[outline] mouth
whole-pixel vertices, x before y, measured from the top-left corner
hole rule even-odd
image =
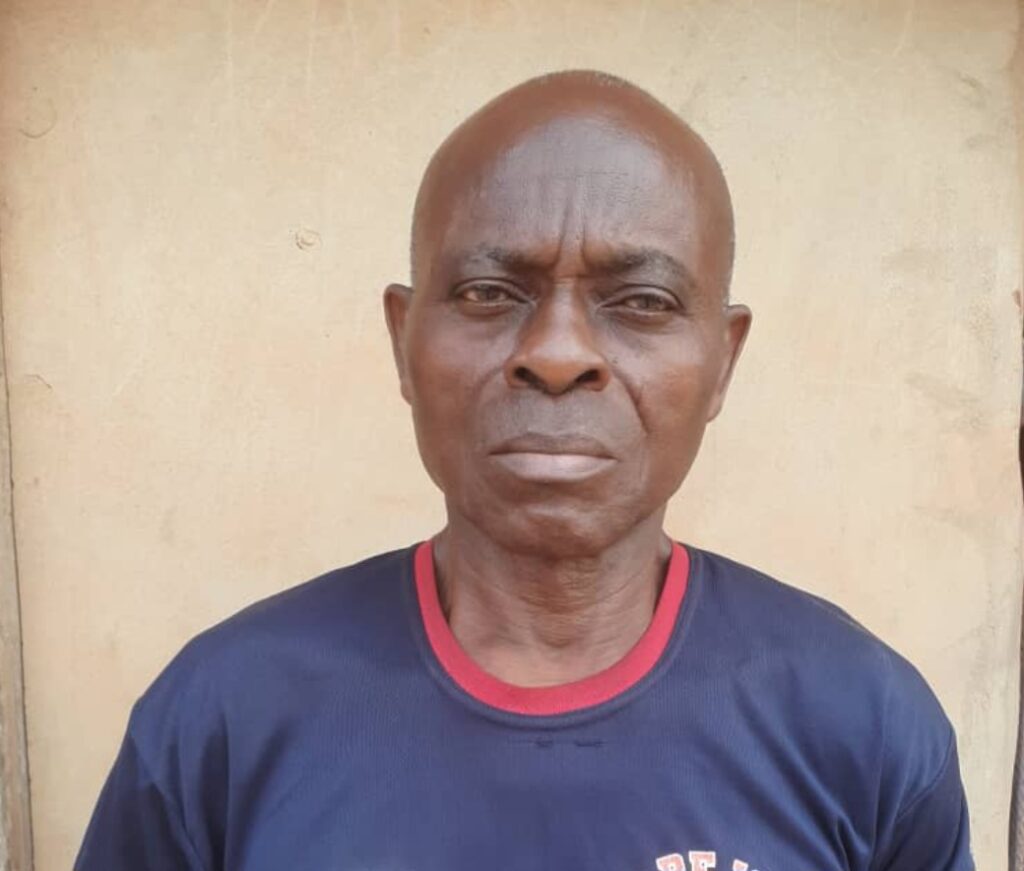
[[[522,480],[539,483],[553,483],[582,481],[600,474],[614,466],[617,461],[603,443],[589,437],[530,434],[504,442],[491,452],[493,460],[507,472]]]

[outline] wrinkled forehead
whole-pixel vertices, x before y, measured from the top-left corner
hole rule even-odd
[[[684,160],[674,160],[662,144],[627,127],[612,117],[557,118],[526,130],[502,143],[489,140],[486,129],[454,151],[429,179],[418,223],[417,247],[428,260],[448,259],[490,244],[539,253],[577,243],[596,249],[621,247],[657,249],[688,260],[699,259],[703,205],[694,173]]]

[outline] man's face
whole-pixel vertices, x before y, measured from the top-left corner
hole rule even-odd
[[[553,556],[596,554],[642,521],[657,515],[687,475],[707,423],[719,410],[730,371],[750,319],[745,309],[724,306],[720,240],[713,240],[692,173],[668,161],[644,139],[607,118],[569,117],[547,122],[494,151],[429,206],[418,242],[415,290],[391,286],[385,298],[404,395],[411,404],[420,451],[429,474],[445,494],[450,519],[468,522],[508,548]]]

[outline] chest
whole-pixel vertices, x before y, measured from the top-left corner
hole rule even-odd
[[[285,867],[302,871],[471,871],[487,866],[508,871],[578,868],[596,871],[848,871],[868,866],[854,822],[838,810],[844,803],[799,755],[788,757],[766,744],[756,752],[744,737],[641,727],[632,730],[599,725],[545,735],[508,731],[437,730],[426,722],[399,732],[382,728],[322,745],[318,753],[262,759],[247,813],[234,815],[228,833],[226,868],[242,871],[277,871]]]

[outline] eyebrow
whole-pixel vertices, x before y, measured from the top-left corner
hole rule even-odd
[[[667,273],[679,281],[685,290],[694,290],[698,284],[691,271],[677,258],[659,249],[645,246],[620,246],[600,255],[586,257],[587,263],[598,271],[608,274],[618,275],[646,268],[662,273]],[[472,261],[485,260],[516,273],[538,272],[553,266],[556,259],[523,251],[492,245],[486,245],[473,250],[466,259]]]

